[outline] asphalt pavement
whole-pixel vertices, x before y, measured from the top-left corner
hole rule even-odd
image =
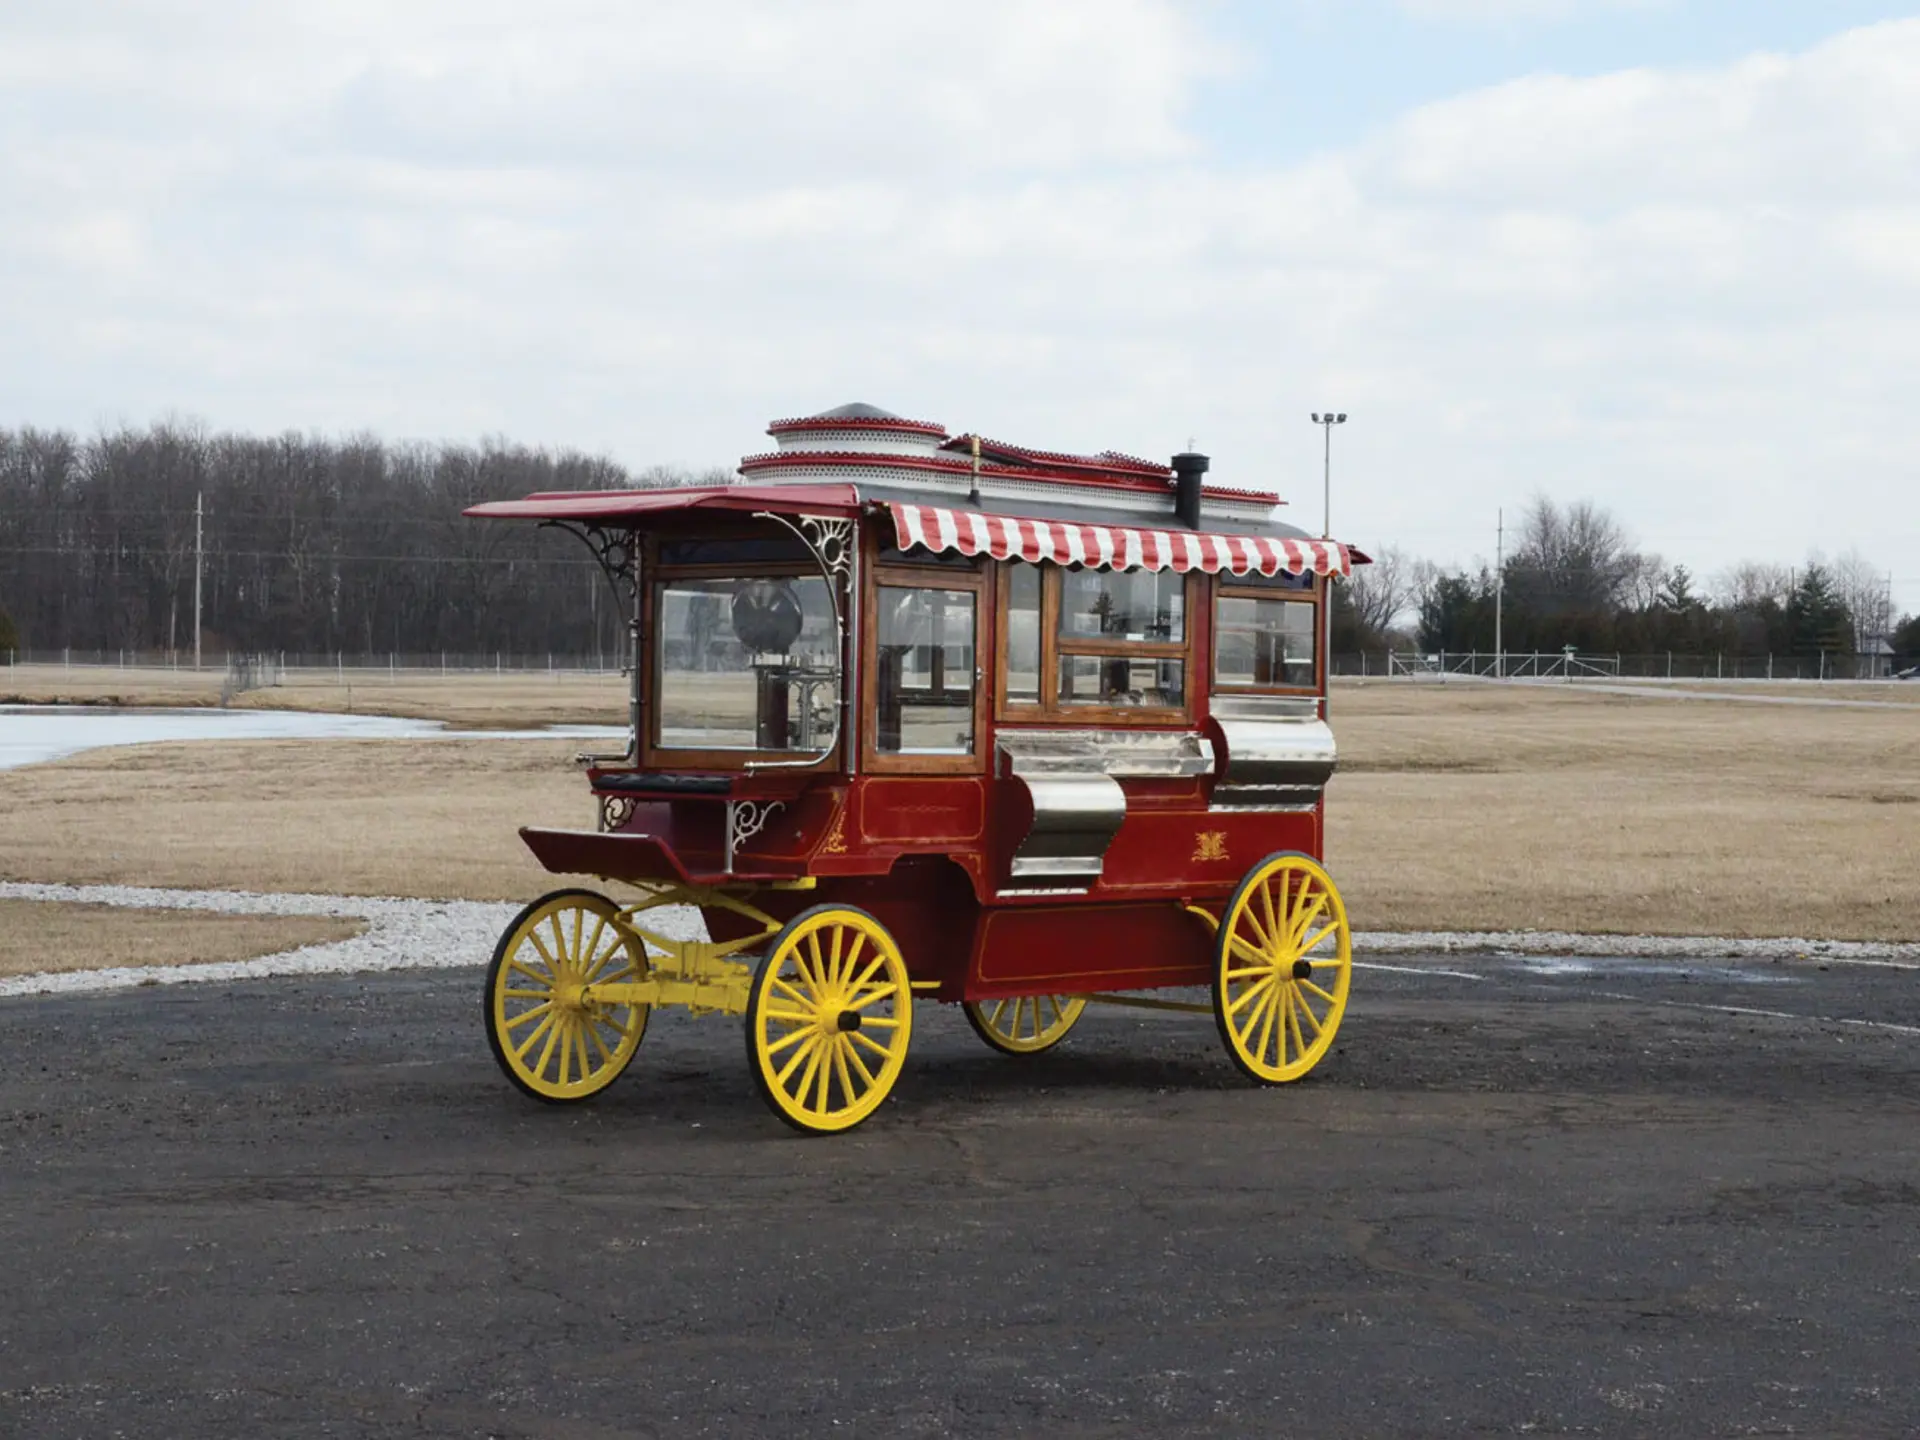
[[[280,980],[0,1001],[0,1436],[858,1436],[1905,1435],[1920,1431],[1920,972],[1862,964],[1578,962],[1451,956],[1362,970],[1337,1049],[1305,1083],[1258,1091],[1237,1077],[1207,1017],[1095,1010],[1057,1052],[1022,1060],[989,1053],[952,1008],[921,1005],[906,1074],[876,1118],[842,1138],[795,1137],[754,1096],[738,1021],[658,1016],[628,1076],[594,1103],[555,1110],[523,1099],[495,1070],[481,1033],[477,969]]]

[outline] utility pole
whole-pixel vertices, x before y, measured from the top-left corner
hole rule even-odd
[[[1504,574],[1504,511],[1502,507],[1497,510],[1496,572],[1496,631],[1495,635],[1496,665],[1496,678],[1504,678],[1503,609]]]
[[[203,532],[203,492],[196,492],[196,511],[194,617],[194,668],[197,672],[201,667],[202,582],[204,563]]]

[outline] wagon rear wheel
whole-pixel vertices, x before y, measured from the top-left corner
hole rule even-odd
[[[1330,1049],[1346,1006],[1351,978],[1351,934],[1343,902],[1324,867],[1306,855],[1284,852],[1266,857],[1247,874],[1229,902],[1217,931],[1213,998],[1216,1021],[1231,1058],[1251,1079],[1270,1084],[1290,1082],[1307,1074]]]
[[[581,889],[550,893],[524,908],[502,934],[487,974],[484,998],[485,1027],[489,1045],[504,1074],[524,1093],[550,1103],[577,1101],[598,1093],[619,1077],[636,1052],[646,1027],[650,1006],[585,1004],[579,994],[587,984],[633,983],[646,977],[644,944],[621,921],[619,908],[605,896]]]
[[[1035,995],[966,1003],[962,1006],[969,1022],[980,1038],[993,1048],[1007,1054],[1035,1054],[1051,1048],[1065,1038],[1086,1009],[1086,997],[1071,995]]]
[[[749,1066],[762,1097],[781,1119],[807,1133],[828,1133],[848,1129],[868,1117],[887,1097],[903,1065],[911,1033],[911,986],[906,966],[892,937],[871,915],[852,906],[822,905],[797,915],[776,937],[753,981],[745,1023]]]

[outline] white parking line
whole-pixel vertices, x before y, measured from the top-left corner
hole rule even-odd
[[[1369,962],[1353,961],[1353,968],[1425,976],[1440,976],[1478,982],[1486,980],[1487,976],[1457,970],[1425,966],[1403,966]]]
[[[1920,1036],[1920,1026],[1905,1025],[1892,1022],[1806,1014],[1703,1002],[1690,1002],[1661,999],[1616,992],[1582,991],[1586,995],[1644,1005],[1704,1011],[1724,1014],[1883,1030],[1906,1035]]]

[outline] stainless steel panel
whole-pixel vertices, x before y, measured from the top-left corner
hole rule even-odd
[[[1016,770],[1013,775],[1029,791],[1035,817],[1011,862],[1010,873],[1015,880],[1048,881],[1092,880],[1102,873],[1104,855],[1125,816],[1125,797],[1117,782],[1101,773],[1025,775]]]
[[[1310,698],[1238,696],[1214,698],[1213,717],[1225,750],[1209,808],[1217,810],[1305,808],[1317,802],[1336,767],[1337,749],[1331,728],[1320,718],[1318,701]]]
[[[1032,803],[1033,820],[1010,862],[1010,878],[1016,886],[1059,886],[1063,882],[1089,884],[1103,872],[1104,855],[1125,817],[1126,797],[1115,779],[1104,770],[1100,751],[1086,743],[1088,732],[1004,732],[999,738],[1001,774],[1025,786]]]
[[[1004,767],[1015,773],[1101,774],[1115,778],[1184,778],[1208,773],[1216,767],[1212,743],[1199,733],[1076,729],[1002,730],[998,738]]]

